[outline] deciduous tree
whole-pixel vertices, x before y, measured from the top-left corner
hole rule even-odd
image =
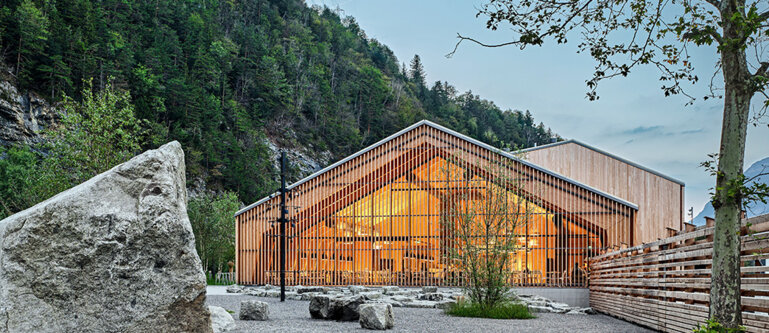
[[[693,46],[714,45],[719,55],[718,70],[723,76],[723,92],[711,88],[711,94],[702,98],[722,97],[724,102],[721,142],[717,165],[715,190],[712,198],[716,217],[714,241],[713,269],[710,299],[710,316],[727,327],[736,329],[741,323],[740,280],[740,213],[746,193],[751,192],[745,185],[743,171],[746,132],[750,120],[751,100],[757,94],[767,97],[767,85],[769,81],[769,56],[765,49],[769,32],[769,2],[757,0],[491,0],[480,7],[478,14],[487,18],[487,28],[495,30],[504,25],[511,27],[514,35],[507,43],[489,44],[459,34],[457,46],[463,41],[470,41],[488,47],[512,45],[522,48],[541,45],[548,40],[564,44],[571,38],[579,39],[579,51],[588,53],[597,62],[593,76],[587,81],[589,100],[597,99],[596,87],[600,81],[617,76],[626,76],[639,65],[651,65],[660,70],[664,95],[683,94],[693,99],[682,87],[682,83],[700,81],[694,72],[693,60],[687,51]]]

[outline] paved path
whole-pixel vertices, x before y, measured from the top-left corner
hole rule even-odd
[[[387,332],[480,332],[484,333],[499,332],[566,332],[570,333],[587,332],[653,332],[646,329],[618,319],[604,315],[570,315],[546,313],[538,314],[536,319],[522,320],[504,320],[450,317],[438,309],[394,308],[395,328]],[[282,304],[277,298],[266,298],[232,294],[222,295],[216,290],[209,289],[207,304],[220,306],[232,312],[238,326],[237,332],[348,332],[352,331],[365,332],[357,322],[342,322],[315,320],[310,318],[308,308],[309,302],[288,300]],[[270,320],[264,322],[236,320],[241,301],[252,299],[267,302],[270,306]]]

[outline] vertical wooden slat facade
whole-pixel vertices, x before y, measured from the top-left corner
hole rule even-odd
[[[683,230],[683,217],[684,183],[609,153],[575,140],[568,140],[557,143],[524,149],[521,157],[535,164],[574,180],[629,201],[638,204],[637,221],[632,230],[633,236],[631,246],[667,237],[669,228],[675,230]]]
[[[455,285],[463,282],[449,260],[446,247],[452,238],[440,220],[447,215],[446,203],[456,201],[462,191],[485,191],[501,186],[488,181],[483,166],[505,162],[504,172],[515,176],[519,183],[511,195],[526,198],[528,224],[517,235],[520,247],[511,263],[515,278],[510,282],[520,285],[553,286],[586,286],[588,258],[632,242],[630,236],[638,206],[553,173],[475,140],[427,121],[422,121],[374,145],[290,186],[289,213],[292,223],[287,229],[290,238],[287,244],[287,280],[289,284],[318,285]],[[241,284],[276,284],[279,278],[278,227],[279,197],[272,195],[245,208],[236,215],[237,282]],[[447,169],[463,170],[462,178],[448,177]]]

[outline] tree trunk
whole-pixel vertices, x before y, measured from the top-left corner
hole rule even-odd
[[[725,86],[722,132],[715,195],[713,199],[716,221],[713,246],[712,279],[710,295],[710,318],[729,328],[736,328],[742,324],[741,308],[740,253],[740,217],[742,196],[741,192],[745,144],[750,102],[753,93],[750,87],[750,73],[747,66],[745,53],[741,48],[730,45],[723,45],[721,56]],[[724,32],[724,40],[729,41],[740,36],[739,27],[727,18],[740,9],[737,3],[725,0],[722,12]]]

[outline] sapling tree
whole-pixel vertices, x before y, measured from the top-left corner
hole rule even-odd
[[[715,173],[716,182],[712,199],[716,221],[714,244],[713,268],[710,301],[710,317],[728,328],[738,328],[741,322],[739,216],[746,194],[765,197],[767,193],[745,185],[743,170],[746,133],[749,122],[758,125],[766,110],[767,85],[769,81],[769,56],[766,49],[769,31],[769,2],[762,0],[490,0],[479,7],[478,16],[486,17],[488,29],[510,28],[513,34],[509,41],[497,44],[487,44],[467,36],[458,35],[457,47],[465,40],[489,47],[514,46],[522,48],[542,45],[549,40],[558,44],[566,43],[572,38],[577,39],[579,52],[589,53],[596,62],[594,74],[587,81],[589,100],[599,99],[596,89],[599,82],[609,78],[626,76],[639,65],[651,65],[660,71],[665,96],[679,94],[687,96],[690,102],[697,98],[722,98],[724,103],[721,141]],[[682,84],[699,82],[689,48],[709,45],[719,56],[716,72],[710,81],[710,92],[705,96],[695,96],[684,90]],[[764,98],[763,106],[754,109],[755,113],[751,116],[751,101],[757,94]]]
[[[441,201],[441,227],[446,236],[443,246],[453,266],[459,269],[466,289],[471,302],[479,304],[483,309],[490,309],[502,302],[509,301],[506,295],[512,280],[513,269],[512,264],[517,251],[523,249],[519,244],[519,232],[524,229],[530,217],[530,210],[536,205],[521,195],[524,184],[517,175],[511,160],[505,159],[473,163],[464,162],[459,156],[451,156],[441,171],[446,180],[447,187]]]

